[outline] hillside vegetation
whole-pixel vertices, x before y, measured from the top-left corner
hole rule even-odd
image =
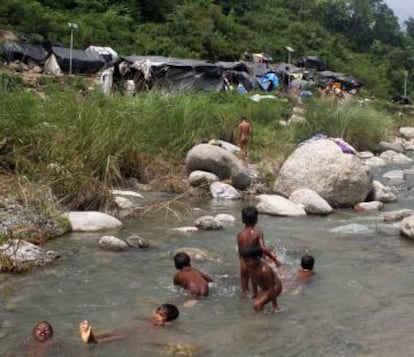
[[[267,52],[278,62],[287,60],[286,45],[295,48],[294,58],[306,55],[317,55],[326,62],[331,70],[353,74],[365,82],[367,90],[381,97],[403,92],[404,81],[407,75],[408,93],[414,88],[412,73],[414,66],[414,19],[410,18],[405,24],[406,32],[401,30],[397,18],[383,0],[178,0],[8,0],[0,3],[0,22],[5,30],[17,31],[29,41],[36,43],[46,42],[63,44],[69,47],[70,37],[68,22],[78,23],[79,28],[75,34],[75,48],[85,48],[91,44],[112,47],[122,55],[159,55],[216,60],[237,60],[243,52]]]

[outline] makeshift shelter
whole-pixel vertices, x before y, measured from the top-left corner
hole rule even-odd
[[[166,92],[201,91],[215,92],[224,89],[223,73],[223,69],[216,65],[202,60],[182,59],[169,57],[155,56],[131,56],[122,58],[117,64],[115,76],[124,80],[133,80],[137,85],[137,90],[150,89],[157,89]]]
[[[39,65],[44,64],[49,54],[42,46],[38,45],[26,44],[22,43],[10,42],[4,42],[0,47],[0,51],[2,58],[8,62],[12,62],[18,60],[22,62],[27,63],[31,61]]]
[[[327,68],[326,63],[319,59],[319,57],[315,56],[305,56],[296,61],[296,65],[299,67],[304,67],[310,69],[314,69],[318,71],[325,71]]]
[[[230,86],[237,86],[240,84],[248,91],[259,88],[256,78],[256,72],[263,74],[263,71],[258,70],[261,65],[260,64],[250,63],[241,61],[239,62],[216,62],[215,64],[223,70],[223,76],[226,83]]]
[[[326,85],[331,82],[338,82],[341,84],[342,90],[346,90],[347,91],[355,88],[359,88],[363,86],[363,83],[352,76],[348,74],[340,73],[329,71],[323,71],[318,73],[318,83],[321,85]]]
[[[81,50],[72,49],[71,52],[69,48],[52,46],[52,51],[59,66],[62,71],[68,73],[70,65],[70,59],[72,59],[72,74],[83,74],[96,73],[104,66],[104,62],[97,53],[92,52],[88,52]]]
[[[110,47],[90,46],[84,51],[87,52],[94,53],[99,55],[102,60],[106,63],[110,64],[115,62],[118,58],[118,53]]]

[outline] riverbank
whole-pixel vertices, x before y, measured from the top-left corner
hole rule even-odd
[[[79,210],[113,211],[114,207],[113,196],[108,193],[113,188],[129,188],[158,191],[185,192],[189,187],[184,165],[186,153],[195,145],[205,140],[220,139],[237,144],[237,127],[241,115],[246,115],[253,123],[253,139],[250,146],[249,159],[257,168],[263,192],[270,189],[281,163],[300,142],[311,137],[318,132],[333,137],[341,137],[360,151],[372,149],[378,143],[396,132],[399,126],[408,125],[414,119],[410,114],[397,115],[396,107],[388,107],[373,101],[366,101],[363,106],[357,97],[343,104],[336,100],[315,98],[304,101],[300,111],[304,121],[288,123],[297,108],[288,98],[275,97],[257,102],[236,93],[190,94],[165,97],[158,93],[147,93],[131,98],[119,96],[104,97],[97,90],[85,95],[78,92],[78,86],[61,88],[55,83],[42,80],[45,95],[41,97],[31,90],[24,90],[18,81],[0,89],[0,106],[4,108],[0,125],[0,180],[2,224],[0,230],[1,239],[22,237],[38,244],[67,232],[67,222],[58,222],[62,211]]]

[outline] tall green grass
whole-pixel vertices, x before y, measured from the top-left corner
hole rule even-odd
[[[235,92],[187,94],[166,96],[156,92],[140,93],[133,98],[120,96],[105,97],[97,91],[84,96],[73,90],[63,89],[54,81],[48,88],[46,97],[42,98],[25,90],[10,90],[4,86],[0,87],[0,143],[0,168],[12,170],[33,180],[49,185],[62,203],[71,208],[82,209],[100,208],[110,201],[106,188],[121,184],[131,176],[144,181],[146,169],[151,168],[154,173],[179,173],[187,152],[195,144],[207,139],[220,139],[237,143],[238,125],[241,115],[247,116],[253,122],[253,137],[249,151],[250,162],[271,162],[278,166],[300,141],[319,133],[342,138],[361,150],[369,149],[381,140],[396,126],[391,117],[371,106],[363,107],[354,102],[339,105],[331,100],[312,100],[305,102],[307,123],[288,126],[279,125],[280,120],[288,118],[292,111],[291,104],[281,99],[263,100],[257,103]]]
[[[339,137],[351,144],[358,150],[371,150],[382,140],[388,136],[394,130],[395,124],[392,117],[387,113],[376,110],[371,104],[363,105],[356,101],[339,102],[335,99],[330,98],[328,99],[319,99],[309,101],[306,113],[307,122],[298,127],[297,136],[298,140],[304,140],[311,137],[317,133],[321,133],[331,137]]]
[[[246,115],[252,119],[258,134],[258,140],[254,139],[254,150],[261,152],[266,144],[271,145],[271,139],[260,140],[261,133],[269,133],[277,126],[277,122],[287,110],[285,102],[256,103],[235,93],[187,94],[164,96],[158,93],[142,93],[133,98],[119,96],[105,97],[96,92],[84,97],[72,91],[53,91],[43,99],[30,92],[16,92],[0,91],[1,116],[0,136],[7,139],[7,145],[1,149],[0,158],[3,166],[51,185],[55,193],[62,202],[70,207],[88,209],[100,207],[107,201],[104,188],[119,184],[130,176],[142,179],[146,167],[156,167],[159,162],[171,172],[178,171],[188,150],[195,144],[205,139],[221,139],[235,142],[240,115]]]

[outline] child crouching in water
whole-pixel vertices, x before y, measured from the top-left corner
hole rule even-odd
[[[209,293],[209,282],[212,282],[213,280],[209,275],[191,266],[191,261],[190,257],[187,253],[183,252],[178,252],[174,257],[174,263],[177,270],[179,270],[175,275],[173,281],[175,285],[179,285],[190,292],[193,296],[207,296]]]
[[[276,272],[262,259],[263,255],[263,249],[259,246],[250,246],[243,249],[241,255],[243,258],[247,269],[252,281],[252,286],[254,302],[254,310],[258,312],[263,310],[265,305],[270,302],[272,303],[272,313],[280,309],[277,303],[277,297],[282,293],[282,284]],[[260,292],[258,294],[258,288],[260,288]]]
[[[306,254],[301,257],[301,267],[298,272],[297,275],[297,279],[302,281],[307,279],[314,275],[315,274],[313,270],[314,266],[314,261],[315,263],[314,257],[308,254]]]

